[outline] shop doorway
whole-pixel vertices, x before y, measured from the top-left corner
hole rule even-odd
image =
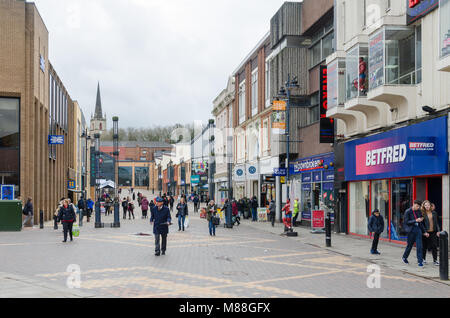
[[[430,202],[435,204],[439,222],[442,229],[442,177],[427,177],[423,178],[415,178],[415,199],[420,201],[429,200]]]

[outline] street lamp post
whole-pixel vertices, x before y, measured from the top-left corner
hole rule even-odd
[[[285,132],[287,145],[286,148],[286,166],[287,176],[286,180],[287,192],[287,199],[290,200],[290,182],[289,184],[290,172],[289,170],[290,166],[290,106],[291,90],[295,88],[299,88],[297,77],[295,77],[291,80],[290,74],[288,74],[288,79],[285,85],[285,89],[283,86],[280,91],[280,96],[286,96],[287,98],[287,125],[286,134]]]
[[[82,184],[83,197],[85,210],[87,214],[87,189],[86,191],[87,185],[87,178],[88,172],[87,174],[88,161],[87,156],[88,158],[88,140],[89,140],[93,139],[88,134],[88,130],[86,127],[86,129],[82,134],[81,138],[84,138],[85,140],[85,159],[84,178]]]

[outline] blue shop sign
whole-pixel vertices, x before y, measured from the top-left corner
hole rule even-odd
[[[330,182],[334,181],[335,177],[334,171],[324,171],[323,174],[323,181],[326,182]]]
[[[334,162],[334,154],[330,153],[303,159],[293,162],[290,166],[290,175],[296,175],[308,172],[325,171],[330,170],[331,172],[334,168],[330,164]],[[326,165],[329,169],[324,169]]]
[[[273,175],[277,177],[282,177],[287,176],[287,169],[283,168],[276,168],[274,169],[274,173]]]
[[[311,220],[311,211],[303,211],[302,214],[302,219],[305,220]]]
[[[322,180],[322,172],[314,172],[313,175],[313,182],[321,182]]]
[[[200,175],[193,175],[195,176],[191,176],[191,184],[199,184],[200,182]]]
[[[64,135],[49,135],[48,138],[48,144],[51,145],[64,145]]]
[[[302,190],[307,191],[311,191],[312,187],[311,184],[302,184]]]
[[[417,176],[436,175],[448,174],[448,165],[449,159],[447,143],[448,139],[448,117],[444,116],[436,119],[398,129],[361,139],[349,142],[345,144],[345,181],[397,178]]]
[[[312,179],[312,174],[310,173],[303,173],[302,176],[302,183],[311,183]]]

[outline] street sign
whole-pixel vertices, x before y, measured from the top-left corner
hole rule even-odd
[[[287,175],[287,169],[283,168],[274,168],[274,173],[273,175],[277,177],[277,176],[282,177],[288,176]]]
[[[48,140],[48,144],[51,145],[64,145],[64,136],[53,135],[49,135]]]
[[[68,183],[68,189],[71,190],[75,190],[76,188],[76,181],[72,180],[69,180]]]

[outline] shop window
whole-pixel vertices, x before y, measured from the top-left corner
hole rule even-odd
[[[0,98],[0,184],[11,185],[15,185],[15,195],[16,199],[20,195],[19,191],[20,181],[19,174],[20,176],[20,160],[19,156],[20,144],[20,134],[19,123],[20,123],[19,108],[20,100],[16,98]]]
[[[349,230],[351,233],[363,235],[369,235],[368,230],[368,219],[371,213],[370,208],[370,199],[369,195],[370,183],[369,181],[365,181],[361,182],[355,182],[350,184],[350,226]]]
[[[148,187],[149,185],[149,168],[145,167],[135,167],[135,186],[138,187]]]
[[[306,215],[309,216],[311,215],[312,207],[312,195],[311,197],[312,189],[311,184],[303,184],[302,187],[302,196],[301,200],[303,216],[305,218]]]
[[[404,231],[403,220],[404,215],[407,209],[409,209],[412,205],[413,197],[413,193],[412,180],[408,179],[404,179],[402,180],[392,180],[392,198],[391,202],[392,206],[392,215],[391,236],[391,240],[406,241],[407,237],[407,233]]]
[[[450,0],[440,0],[439,8],[440,14],[439,12],[440,20],[440,57],[442,58],[446,57],[450,55]]]
[[[340,105],[343,105],[345,101],[345,93],[346,95],[345,86],[345,60],[337,59],[331,63],[327,66],[328,86],[328,109],[331,109]]]
[[[382,237],[388,239],[389,237],[389,180],[381,180],[377,181],[372,181],[371,190],[372,190],[371,203],[372,201],[371,213],[376,209],[380,210],[380,214],[384,219],[385,226],[385,230],[382,234]]]
[[[347,92],[346,95],[347,101],[361,96],[363,97],[367,95],[368,83],[368,63],[367,65],[368,57],[368,49],[367,45],[358,45],[350,50],[347,54],[346,63],[346,88]]]
[[[382,85],[413,85],[421,82],[422,78],[422,48],[421,50],[422,40],[421,27],[420,25],[415,28],[405,27],[386,27],[369,38],[369,88],[374,89]]]

